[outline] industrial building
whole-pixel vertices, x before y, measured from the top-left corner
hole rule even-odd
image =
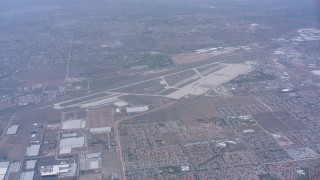
[[[20,180],[33,180],[34,179],[35,171],[28,171],[26,172],[22,172],[20,176]]]
[[[73,132],[69,133],[62,133],[61,136],[62,138],[66,138],[75,137],[77,136],[77,133]]]
[[[130,107],[126,108],[126,112],[129,114],[137,113],[144,112],[149,110],[149,106],[140,106],[138,107]]]
[[[19,125],[11,125],[7,130],[6,135],[13,135],[17,134],[18,128],[19,130]]]
[[[98,128],[92,128],[90,129],[90,133],[94,134],[109,133],[111,132],[111,127],[102,127]]]
[[[0,162],[0,180],[3,180],[7,178],[7,176],[6,178],[8,171],[7,173],[10,163],[9,161],[3,161],[5,162]]]
[[[70,164],[63,164],[61,165],[44,166],[41,166],[40,169],[40,175],[43,176],[56,176],[61,174],[62,173],[67,173],[71,170],[69,170],[70,166]]]
[[[60,147],[59,154],[70,154],[72,149],[73,148],[78,147],[80,147],[84,146],[85,142],[85,138],[83,137],[74,137],[70,138],[64,138],[60,140]]]
[[[77,129],[84,128],[85,126],[85,121],[80,119],[76,120],[72,120],[63,122],[62,127],[62,129],[67,130],[73,129]]]
[[[26,155],[26,156],[30,157],[31,156],[38,156],[39,155],[40,147],[42,145],[38,144],[33,144],[35,145],[31,145],[27,148]]]
[[[25,162],[25,169],[28,170],[34,170],[37,162],[37,160],[29,160]]]

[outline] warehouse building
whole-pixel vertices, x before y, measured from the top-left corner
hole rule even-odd
[[[3,161],[5,162],[0,162],[0,180],[2,180],[7,179],[8,167],[9,169],[10,162],[8,161]]]
[[[62,129],[67,130],[73,129],[77,129],[84,128],[85,126],[85,121],[83,120],[78,119],[80,120],[72,120],[63,122],[62,127]]]
[[[45,176],[55,176],[59,175],[63,173],[68,173],[70,170],[70,164],[63,164],[61,165],[44,166],[41,166],[40,169],[40,175],[44,177]]]
[[[40,148],[40,144],[33,144],[35,145],[31,145],[27,148],[26,155],[27,156],[29,157],[34,156],[38,156],[39,154]]]
[[[35,171],[29,171],[27,172],[22,172],[20,176],[20,180],[33,180],[34,179]]]
[[[139,113],[144,112],[149,110],[149,106],[140,106],[138,107],[130,107],[126,108],[126,112],[129,114]]]
[[[19,130],[19,125],[11,125],[7,130],[6,135],[13,135],[17,134],[18,128]]]
[[[25,162],[25,166],[26,170],[34,170],[37,162],[37,160],[29,160]]]
[[[74,148],[79,147],[83,147],[85,143],[85,138],[83,137],[73,137],[71,138],[65,138],[60,140],[60,147],[59,154],[70,154],[73,147]]]
[[[109,133],[111,132],[111,127],[102,127],[98,128],[92,128],[90,129],[90,133],[94,134]]]

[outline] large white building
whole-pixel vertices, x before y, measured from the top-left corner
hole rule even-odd
[[[35,171],[28,171],[26,172],[22,172],[20,178],[20,180],[33,180],[34,179]]]
[[[7,172],[9,167],[10,163],[9,161],[3,161],[5,162],[0,162],[0,180],[2,180],[6,179]]]
[[[85,126],[85,121],[80,119],[76,120],[71,120],[63,122],[62,127],[62,129],[66,130],[73,129],[77,129],[84,128]]]
[[[40,147],[42,145],[39,144],[35,144],[37,145],[31,145],[27,148],[26,155],[26,156],[30,157],[31,156],[38,156],[39,155]]]
[[[113,130],[112,129],[111,127],[100,127],[98,128],[92,128],[88,131],[90,131],[90,133],[95,134],[105,133],[109,133]]]
[[[17,134],[17,133],[19,126],[20,125],[11,125],[7,130],[6,135],[13,135]]]
[[[61,174],[62,173],[67,173],[71,170],[69,170],[70,166],[70,164],[62,164],[64,165],[59,165],[45,166],[41,166],[40,168],[40,172],[41,176],[56,176]]]
[[[126,108],[126,112],[129,114],[135,113],[139,113],[144,112],[149,110],[149,106],[141,106],[137,107],[130,107]]]
[[[84,146],[85,142],[85,138],[83,137],[74,137],[70,138],[64,138],[60,140],[60,144],[59,149],[60,147],[59,154],[70,154],[72,149],[73,148],[80,147]]]

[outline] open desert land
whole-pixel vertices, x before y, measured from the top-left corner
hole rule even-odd
[[[144,115],[140,115],[136,117],[134,117],[128,120],[121,122],[120,125],[131,124],[140,124],[141,122],[150,123],[157,123],[171,121],[182,121],[189,128],[196,128],[197,125],[196,120],[198,118],[206,118],[219,116],[219,114],[212,105],[211,103],[205,100],[196,100],[191,102],[186,100],[182,100],[178,102],[163,109],[148,113]]]
[[[113,127],[114,123],[113,120],[113,112],[112,108],[100,108],[96,109],[88,110],[87,113],[86,127],[89,128],[109,127]]]

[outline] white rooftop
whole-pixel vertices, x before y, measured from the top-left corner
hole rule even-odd
[[[20,125],[11,125],[7,130],[6,134],[9,135],[15,135],[17,133],[19,126]]]
[[[141,106],[137,107],[130,107],[126,108],[127,113],[131,114],[129,113],[135,113],[144,112],[149,110],[149,107],[147,106]]]
[[[40,149],[40,144],[35,144],[37,145],[31,145],[27,148],[26,155],[27,156],[38,156]]]
[[[60,140],[60,149],[59,153],[62,154],[71,153],[71,148],[80,147],[82,147],[85,143],[85,138],[83,137],[73,137],[71,138],[65,138]]]
[[[26,161],[26,168],[27,170],[31,170],[35,168],[37,161],[38,160],[28,160],[30,161]]]
[[[41,166],[40,168],[40,172],[41,176],[49,176],[58,175],[60,172],[60,165],[54,165],[52,166]]]
[[[34,179],[35,171],[29,171],[27,172],[22,172],[20,178],[20,180],[33,180]]]
[[[72,120],[63,122],[62,129],[77,129],[84,128],[85,126],[85,121],[84,121],[80,119],[81,120]]]
[[[98,128],[92,128],[90,129],[90,133],[96,134],[103,133],[111,132],[111,127],[102,127]]]
[[[7,171],[9,167],[10,163],[9,161],[3,161],[5,162],[0,162],[0,180],[6,179],[5,178],[5,177],[7,173]]]
[[[77,133],[73,132],[74,133],[63,133],[61,136],[64,138],[68,138],[77,136]]]

